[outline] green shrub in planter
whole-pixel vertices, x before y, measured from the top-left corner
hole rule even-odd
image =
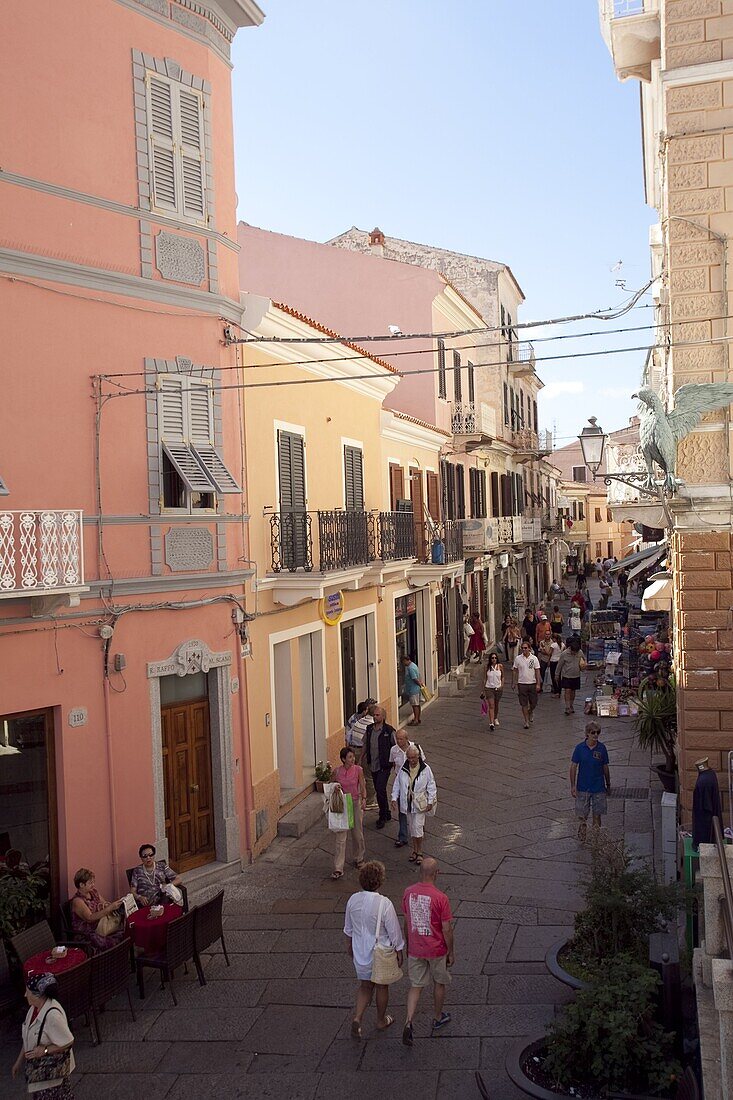
[[[0,938],[8,943],[12,937],[43,917],[45,910],[45,900],[48,889],[48,884],[44,877],[31,873],[24,877],[7,874],[0,876]]]
[[[575,916],[573,936],[568,945],[568,961],[574,961],[592,976],[600,963],[625,951],[646,962],[648,958],[648,937],[674,918],[682,897],[678,884],[659,884],[647,865],[632,866],[632,858],[623,841],[601,831],[591,841],[592,858],[591,873],[585,892],[585,908]]]
[[[672,1055],[674,1035],[664,1031],[654,1018],[655,998],[660,979],[656,972],[627,954],[605,962],[592,986],[579,992],[575,1001],[565,1006],[560,1017],[550,1025],[543,1068],[559,1088],[568,1089],[580,1085],[592,1087],[600,1094],[622,1090],[653,1095],[671,1091],[681,1068]]]
[[[325,783],[332,781],[332,768],[329,762],[318,761],[315,766],[315,778],[317,782]]]

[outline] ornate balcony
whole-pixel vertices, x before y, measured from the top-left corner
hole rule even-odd
[[[396,561],[414,558],[416,554],[416,546],[414,517],[412,512],[399,511],[401,512],[383,512],[371,513],[369,517],[372,552],[373,559],[383,561]]]
[[[82,529],[82,512],[78,510],[29,510],[15,511],[1,510],[0,515],[0,598],[37,597],[52,597],[62,595],[73,595],[85,590]]]
[[[524,377],[535,373],[535,353],[534,348],[531,342],[513,343],[508,344],[507,353],[508,365],[510,374],[515,377]]]
[[[371,560],[368,515],[365,511],[286,511],[270,514],[271,569],[275,574],[285,570],[291,573],[301,570],[311,572],[315,569],[322,573],[349,569],[368,564]]]
[[[514,516],[508,516],[498,517],[496,521],[497,527],[497,536],[499,545],[510,545],[522,542],[522,517],[518,515]]]
[[[634,77],[646,81],[651,80],[651,63],[661,57],[661,42],[659,0],[599,0],[599,15],[602,35],[611,55],[618,78],[624,80]]]
[[[494,409],[484,402],[476,403],[460,403],[454,402],[451,406],[451,428],[453,435],[461,438],[467,450],[493,440],[496,436],[496,418]]]

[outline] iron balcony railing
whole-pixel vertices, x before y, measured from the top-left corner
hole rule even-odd
[[[559,512],[550,510],[545,510],[542,515],[541,523],[542,529],[547,532],[561,532],[563,529],[563,521],[562,516]]]
[[[452,402],[451,407],[451,426],[452,434],[457,435],[474,435],[477,431],[477,420],[475,403]]]
[[[463,526],[461,520],[446,520],[438,523],[431,520],[426,522],[424,526],[425,536],[423,544],[418,550],[418,558],[426,563],[440,565],[447,563],[461,561],[463,557]]]
[[[84,572],[82,526],[82,511],[65,509],[61,510],[42,510],[0,511],[0,597],[48,594],[54,592],[74,591],[84,587]]]
[[[414,558],[416,554],[416,545],[414,516],[412,511],[392,511],[390,512],[372,512],[369,516],[370,539],[373,550],[373,560],[390,561]]]
[[[270,513],[271,567],[273,572],[305,570],[324,572],[353,568],[371,561],[368,515],[365,511],[344,511],[338,510],[316,511],[295,510]]]

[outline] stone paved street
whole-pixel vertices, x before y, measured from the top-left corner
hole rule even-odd
[[[218,952],[206,958],[207,987],[199,987],[192,972],[180,981],[178,1009],[149,976],[150,993],[133,1022],[122,999],[101,1016],[105,1042],[93,1048],[82,1020],[76,1021],[78,1071],[75,1082],[77,1100],[116,1100],[144,1096],[171,1099],[239,1097],[302,1100],[417,1095],[422,1099],[477,1096],[472,1073],[481,1068],[493,1100],[513,1100],[521,1095],[504,1074],[505,1051],[519,1036],[536,1037],[571,993],[548,973],[543,959],[548,946],[570,932],[587,854],[577,843],[567,780],[570,752],[582,735],[584,716],[564,717],[562,703],[543,694],[532,732],[523,731],[517,699],[505,691],[500,728],[490,735],[479,711],[479,677],[473,683],[459,698],[439,699],[426,710],[420,738],[438,780],[439,812],[430,824],[425,850],[440,860],[440,885],[448,892],[456,918],[456,962],[447,1003],[453,1021],[440,1036],[429,1037],[430,999],[424,994],[412,1051],[400,1043],[407,982],[391,990],[397,1023],[389,1032],[376,1034],[373,1008],[365,1017],[364,1040],[356,1043],[348,1037],[355,982],[341,931],[345,902],[358,883],[352,868],[339,883],[330,881],[332,839],[320,823],[300,839],[280,839],[226,891],[225,913],[231,968]],[[614,789],[651,786],[649,760],[635,748],[629,720],[604,721]],[[367,815],[367,853],[388,865],[387,891],[398,907],[402,890],[416,878],[405,849],[395,849],[396,821],[377,833],[374,813]],[[624,832],[641,853],[651,852],[653,830],[651,801],[611,799],[608,827]],[[2,1071],[8,1073],[19,1040],[5,1028]],[[2,1095],[22,1096],[21,1084],[8,1087],[8,1077]]]

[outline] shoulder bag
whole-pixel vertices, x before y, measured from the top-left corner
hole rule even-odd
[[[31,1084],[66,1078],[71,1074],[70,1048],[64,1051],[45,1055],[30,1060],[26,1059],[24,1064],[26,1083]],[[54,1007],[50,1007],[46,1012],[40,1025],[36,1046],[43,1046],[41,1039],[46,1019],[50,1011],[61,1011]]]
[[[379,940],[383,909],[388,899],[381,897],[379,906],[372,965],[371,980],[375,985],[390,985],[402,979],[402,971],[397,960],[397,953],[394,947],[384,947],[380,945]]]

